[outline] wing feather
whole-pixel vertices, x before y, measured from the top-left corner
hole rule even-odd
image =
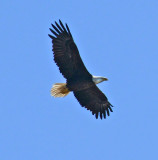
[[[58,28],[62,33],[63,31],[58,23],[55,21],[55,23]]]
[[[54,60],[59,68],[60,71],[67,80],[72,79],[74,78],[72,77],[83,77],[88,78],[86,77],[91,77],[91,75],[86,68],[79,54],[79,52],[75,43],[73,39],[69,28],[67,24],[66,25],[66,29],[60,19],[59,21],[59,25],[56,21],[54,26],[54,24],[52,24],[53,29],[50,28],[50,32],[51,31],[53,35],[49,35],[49,36],[52,40],[52,46],[53,50]]]
[[[57,27],[55,25],[51,24],[53,28],[54,28],[57,33],[58,31],[58,34],[62,34],[61,33]]]

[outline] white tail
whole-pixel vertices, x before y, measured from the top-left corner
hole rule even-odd
[[[51,95],[55,97],[64,97],[70,93],[68,92],[70,92],[66,86],[66,83],[55,83],[51,89]]]

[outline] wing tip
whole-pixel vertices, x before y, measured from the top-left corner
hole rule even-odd
[[[49,28],[49,29],[53,34],[54,35],[57,36],[55,37],[53,35],[53,38],[56,38],[57,37],[61,34],[66,34],[70,36],[72,39],[72,35],[68,26],[66,22],[65,25],[65,27],[63,24],[61,20],[59,18],[59,22],[55,21],[55,24],[51,24],[52,28]]]
[[[55,37],[49,34],[47,35],[52,39],[56,38]]]
[[[109,102],[108,107],[107,105],[104,109],[102,108],[101,110],[97,112],[93,111],[92,110],[92,115],[95,115],[95,118],[98,119],[98,117],[101,117],[100,118],[101,120],[104,119],[106,119],[106,115],[109,116],[110,116],[110,112],[114,112],[113,111],[111,107],[113,107]],[[98,112],[100,114],[100,116],[99,116],[98,116]]]

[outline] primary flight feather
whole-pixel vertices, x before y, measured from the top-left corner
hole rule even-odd
[[[80,104],[82,106],[86,108],[91,111],[94,116],[98,119],[98,115],[102,120],[102,118],[106,118],[106,115],[110,116],[110,111],[113,112],[111,107],[113,107],[109,102],[107,98],[96,85],[97,84],[99,83],[107,80],[107,78],[98,76],[93,76],[89,73],[84,64],[81,58],[77,47],[74,41],[71,33],[69,28],[67,24],[64,26],[60,19],[58,24],[56,21],[55,24],[51,24],[53,29],[50,28],[50,32],[51,31],[53,35],[48,34],[50,35],[49,36],[52,40],[52,49],[54,57],[54,60],[65,79],[66,77],[66,83],[58,83],[54,84],[51,90],[51,95],[55,97],[62,97],[66,96],[69,92],[73,92],[74,95]]]

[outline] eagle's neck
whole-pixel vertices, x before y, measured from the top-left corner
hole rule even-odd
[[[95,84],[101,83],[101,82],[109,80],[107,78],[99,76],[93,76],[92,79]]]

